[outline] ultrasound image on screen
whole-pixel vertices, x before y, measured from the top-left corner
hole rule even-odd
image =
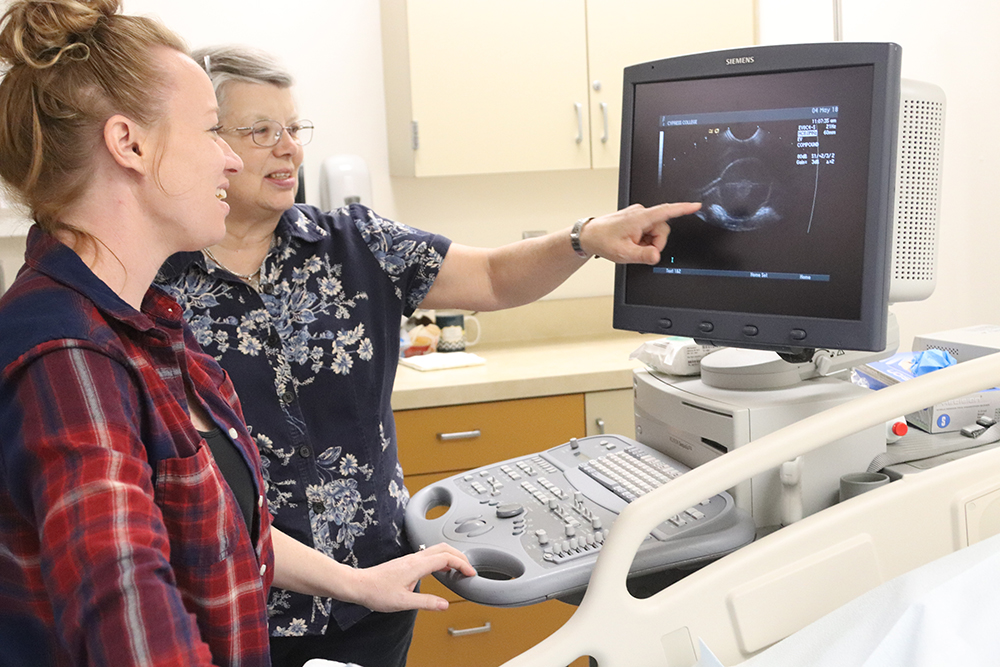
[[[630,200],[648,206],[667,201],[699,201],[703,207],[697,214],[672,222],[668,243],[658,267],[629,266],[627,303],[729,311],[858,319],[860,312],[868,172],[872,74],[870,67],[850,67],[825,70],[636,84],[629,190]]]

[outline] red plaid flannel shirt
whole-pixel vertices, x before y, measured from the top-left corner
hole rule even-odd
[[[0,305],[0,663],[39,665],[214,665],[268,666],[266,594],[272,579],[273,554],[259,458],[228,376],[195,343],[176,303],[156,288],[149,289],[140,314],[123,302],[67,248],[52,238],[32,228],[24,267]],[[259,539],[254,545],[235,498],[187,414],[186,382],[219,428],[232,438],[251,469],[261,503]]]

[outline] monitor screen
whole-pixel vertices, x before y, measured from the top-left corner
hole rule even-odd
[[[671,221],[671,233],[658,266],[619,265],[616,276],[615,327],[685,336],[722,345],[784,351],[818,348],[875,350],[885,346],[893,174],[899,99],[899,47],[891,44],[832,44],[763,47],[699,54],[641,64],[626,69],[619,205],[695,201],[703,203],[698,214]]]

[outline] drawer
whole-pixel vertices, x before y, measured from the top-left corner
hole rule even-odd
[[[400,461],[407,476],[438,472],[467,470],[517,456],[533,453],[563,443],[574,437],[584,437],[586,429],[583,393],[555,396],[398,411],[395,416]]]
[[[443,471],[424,474],[416,474],[412,475],[408,474],[404,476],[404,483],[411,496],[421,489],[443,479],[453,476],[455,473],[451,471]]]
[[[558,601],[550,601],[526,607],[512,608],[489,607],[464,601],[454,603],[444,612],[421,611],[418,615],[412,644],[408,654],[407,667],[495,667],[518,655],[550,635],[565,623],[576,608]],[[572,662],[572,667],[587,667],[588,659],[582,658]]]

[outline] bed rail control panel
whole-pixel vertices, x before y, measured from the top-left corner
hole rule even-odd
[[[493,606],[519,606],[577,594],[586,587],[592,568],[617,516],[629,502],[677,478],[689,468],[652,448],[620,435],[603,435],[576,439],[545,451],[497,463],[447,478],[418,491],[409,502],[406,512],[406,529],[412,547],[447,542],[465,553],[480,574],[467,578],[454,572],[435,574],[442,583],[466,599]],[[630,577],[713,560],[752,541],[756,531],[750,515],[737,509],[732,498],[724,493],[708,498],[657,526],[644,541],[633,562]]]

